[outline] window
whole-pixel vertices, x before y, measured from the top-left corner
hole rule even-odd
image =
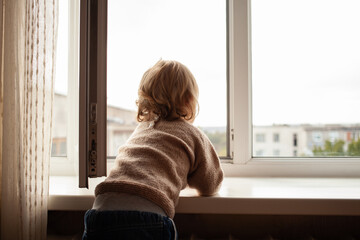
[[[58,37],[57,42],[55,81],[54,84],[54,103],[53,107],[52,142],[52,157],[50,163],[50,175],[76,175],[78,167],[78,138],[79,113],[78,80],[78,67],[79,19],[79,0],[59,1]]]
[[[293,134],[293,146],[296,147],[298,146],[298,135],[297,134]]]
[[[332,176],[344,174],[359,174],[351,170],[350,166],[358,168],[360,158],[327,158],[315,156],[314,151],[313,131],[321,134],[328,129],[328,125],[338,122],[337,126],[354,130],[359,127],[359,118],[352,109],[356,109],[355,105],[343,105],[350,97],[357,105],[360,99],[355,93],[352,87],[359,89],[359,85],[350,79],[359,79],[359,72],[356,67],[351,70],[346,67],[355,66],[354,62],[359,63],[359,47],[356,43],[359,39],[359,35],[353,31],[359,22],[356,12],[359,8],[358,3],[347,1],[341,7],[343,13],[350,14],[343,18],[341,27],[337,21],[336,30],[351,37],[351,48],[348,52],[351,56],[345,60],[349,65],[339,65],[329,70],[332,63],[326,60],[327,67],[318,65],[312,61],[326,55],[323,47],[331,42],[338,49],[329,51],[337,54],[343,52],[341,41],[337,38],[338,43],[332,42],[333,38],[327,41],[330,26],[326,24],[339,20],[336,14],[331,13],[336,7],[336,2],[332,2],[330,8],[322,9],[328,2],[317,1],[314,8],[308,8],[309,1],[286,1],[242,0],[229,2],[229,39],[230,106],[233,111],[234,121],[231,128],[234,135],[233,150],[234,156],[233,160],[235,164],[227,169],[231,174],[262,175],[273,174],[279,176],[288,175],[309,176]],[[277,132],[281,134],[280,144],[276,148],[280,150],[281,155],[277,157],[267,155],[273,153],[273,146],[267,143],[257,143],[255,134],[268,128],[270,132]],[[330,81],[313,79],[329,73],[333,77],[334,70],[340,70],[335,76],[349,76],[347,84],[340,80]],[[296,59],[289,61],[293,56],[306,56],[313,59],[294,64]],[[257,153],[261,148],[266,149],[266,156],[258,159]],[[294,150],[293,134],[297,133],[297,146]],[[303,19],[304,11],[315,18]],[[310,70],[320,70],[321,74],[311,75]],[[318,46],[320,41],[327,43],[315,50],[312,46]],[[314,172],[310,173],[304,163],[310,164]],[[324,89],[337,89],[330,94]],[[322,141],[322,135],[318,135],[317,141]],[[327,108],[338,106],[336,111]],[[322,101],[329,101],[317,108]],[[351,111],[351,117],[345,113]],[[319,36],[324,33],[325,39]],[[346,59],[341,57],[334,60]],[[298,43],[298,39],[305,40]],[[297,49],[304,49],[303,53]],[[279,76],[284,79],[281,82]],[[315,85],[320,86],[316,90]],[[304,43],[314,43],[309,45]]]
[[[256,156],[260,156],[258,157],[263,156],[264,156],[264,150],[256,150]]]
[[[312,135],[312,139],[314,143],[321,143],[323,139],[323,136],[321,132],[315,131],[317,132],[313,132]]]
[[[277,143],[278,142],[280,141],[280,135],[278,133],[274,133],[273,136],[273,142]]]
[[[321,0],[310,1],[264,0],[251,0],[251,60],[253,131],[260,126],[267,126],[273,129],[280,125],[288,125],[287,131],[297,128],[302,131],[293,135],[293,144],[287,147],[298,147],[298,156],[312,157],[317,150],[313,146],[307,134],[312,134],[314,145],[324,145],[327,140],[333,143],[337,141],[346,141],[345,128],[356,129],[359,125],[360,113],[354,110],[360,103],[360,98],[357,94],[360,90],[360,72],[358,67],[360,63],[360,48],[358,43],[360,39],[359,27],[360,19],[358,12],[360,8],[360,2],[348,0],[342,2]],[[306,131],[307,128],[317,128],[317,133]],[[347,152],[345,144],[343,152]]]
[[[66,148],[60,151],[60,141],[66,143],[68,131],[67,132],[68,122],[67,108],[68,102],[68,38],[69,34],[68,25],[68,1],[60,1],[59,4],[58,36],[56,66],[56,72],[54,84],[54,101],[52,137],[53,137],[52,150],[52,157],[61,156],[66,156],[67,154]]]
[[[66,138],[63,138],[53,137],[52,144],[52,156],[62,156],[60,157],[66,156]]]
[[[333,143],[338,140],[339,140],[339,132],[334,131],[330,131],[329,134],[329,141]]]
[[[208,135],[220,157],[228,157],[227,90],[227,45],[226,0],[176,0],[172,1],[164,0],[132,0],[126,1],[108,0],[108,66],[107,73],[108,85],[107,89],[108,103],[107,126],[108,156],[115,156],[119,147],[125,142],[137,125],[136,118],[137,113],[136,103],[138,86],[144,72],[160,59],[179,61],[188,67],[195,77],[199,86],[200,95],[199,99],[200,111],[194,123]]]
[[[359,104],[359,72],[356,67],[360,65],[359,37],[357,29],[359,5],[354,1],[344,0],[334,15],[335,3],[318,0],[311,0],[312,8],[307,7],[308,1],[252,0],[205,1],[199,3],[191,1],[145,3],[109,0],[108,65],[107,154],[113,156],[131,133],[135,125],[134,116],[136,96],[130,96],[129,92],[136,94],[137,85],[143,72],[160,58],[175,58],[187,65],[199,81],[200,94],[210,94],[200,97],[201,114],[195,124],[203,129],[214,143],[220,156],[224,156],[228,159],[223,165],[225,172],[232,176],[345,176],[359,176],[359,160],[360,152],[357,148],[360,130],[358,111],[354,111]],[[171,8],[172,3],[187,5],[189,9],[188,16],[197,16],[190,25],[198,26],[192,34],[209,34],[204,41],[194,37],[183,41],[196,46],[196,50],[188,50],[170,56],[162,53],[169,51],[176,51],[177,47],[169,46],[161,50],[176,34],[191,27],[182,28],[177,14],[163,15],[165,19],[173,18],[179,32],[171,33],[161,46],[149,46],[150,40],[156,41],[153,35],[140,27],[145,24],[154,23],[154,31],[161,34],[151,13],[163,14],[160,9]],[[59,98],[66,96],[66,113],[57,115],[67,118],[66,135],[53,135],[58,139],[66,138],[66,148],[54,147],[53,155],[60,154],[56,149],[66,149],[66,163],[70,168],[61,167],[67,175],[75,172],[77,130],[72,123],[78,123],[77,114],[77,81],[71,66],[77,66],[68,61],[69,75],[63,86],[67,90],[60,93]],[[333,146],[340,140],[344,141],[341,146],[343,155],[327,155],[325,147],[328,140]],[[124,11],[115,25],[110,20],[116,16],[116,4],[124,4],[119,11]],[[197,6],[204,10],[208,4],[220,4],[215,12],[195,10]],[[201,61],[199,55],[215,65],[198,66],[193,64]],[[124,35],[110,37],[116,29],[124,31]],[[138,60],[144,56],[145,49],[150,54],[141,65]],[[124,45],[131,49],[134,55],[121,54],[125,52]],[[153,11],[146,12],[143,5],[148,3]],[[133,75],[127,66],[138,66]],[[217,42],[211,42],[216,40],[211,34],[223,37]],[[220,116],[222,120],[214,123],[214,115]],[[219,58],[212,58],[217,51],[221,53]],[[210,75],[217,80],[206,82]],[[54,131],[65,128],[54,125]],[[55,156],[52,160],[52,169],[57,160]],[[122,100],[117,100],[118,96],[129,96]],[[346,13],[342,18],[338,17],[339,12]],[[207,90],[209,85],[214,85],[214,90]],[[141,42],[146,35],[149,41]],[[69,1],[71,11],[73,1]],[[69,28],[69,36],[74,35]],[[119,61],[111,60],[119,56]],[[117,81],[121,83],[120,87],[116,86]],[[198,14],[205,14],[203,19]],[[60,61],[58,68],[65,61]],[[307,19],[302,18],[306,12]],[[310,165],[313,171],[308,171]]]
[[[278,149],[274,149],[273,152],[273,156],[280,156],[280,150]]]
[[[256,142],[259,143],[264,143],[266,141],[265,138],[265,134],[261,133],[257,134],[256,135]]]

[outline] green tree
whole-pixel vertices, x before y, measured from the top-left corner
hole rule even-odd
[[[348,155],[351,156],[360,156],[360,137],[357,141],[353,140],[352,141],[348,146]]]
[[[226,132],[218,132],[218,131],[213,133],[205,131],[204,131],[212,143],[219,156],[226,156],[227,151],[226,146]]]
[[[313,149],[313,152],[315,156],[344,156],[345,154],[344,148],[345,142],[342,140],[336,140],[333,144],[331,141],[327,140],[326,140],[323,148],[321,147],[316,147],[316,145]]]

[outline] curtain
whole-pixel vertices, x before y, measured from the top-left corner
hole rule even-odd
[[[1,79],[3,86],[3,115],[2,124],[3,130],[2,141],[1,214],[1,239],[46,239],[47,215],[47,204],[49,184],[49,163],[51,151],[51,137],[54,77],[55,73],[55,56],[57,33],[58,0],[2,0],[1,49]]]

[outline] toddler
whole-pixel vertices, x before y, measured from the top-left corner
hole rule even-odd
[[[197,189],[200,196],[210,196],[216,194],[223,179],[223,174],[217,154],[207,136],[192,124],[198,112],[198,87],[195,79],[189,70],[180,62],[160,60],[152,67],[144,73],[139,87],[137,104],[138,108],[137,119],[139,124],[124,146],[120,147],[115,161],[115,165],[106,180],[98,185],[95,190],[96,198],[92,209],[85,214],[85,230],[82,239],[176,239],[176,228],[172,219],[175,214],[175,208],[178,202],[180,191],[188,186]]]

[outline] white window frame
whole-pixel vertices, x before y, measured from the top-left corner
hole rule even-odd
[[[230,158],[222,162],[222,167],[227,177],[360,177],[360,158],[302,158],[252,157],[252,145],[253,141],[252,128],[251,63],[251,19],[250,10],[251,0],[229,0],[228,3],[228,71],[229,78],[228,87],[229,101],[228,110],[229,136],[228,145]],[[52,175],[76,175],[77,169],[77,142],[68,142],[68,159],[64,164],[63,158],[52,158],[51,169]],[[78,86],[76,81],[69,78],[69,90],[68,95],[69,101],[69,117],[68,123],[78,123],[78,106],[75,104],[70,104],[71,101],[77,102]],[[69,127],[67,139],[79,139],[75,136],[78,131],[74,131],[74,128]],[[112,169],[114,159],[108,157],[108,169]],[[69,66],[74,66],[77,58],[74,56],[72,61],[69,54]],[[76,7],[78,0],[74,1],[70,0],[69,3]],[[73,28],[79,24],[69,24]],[[72,71],[73,76],[79,76]],[[72,34],[77,32],[70,29]],[[69,67],[69,76],[71,71]],[[79,8],[75,11],[79,12]]]
[[[78,162],[79,156],[79,135],[78,131],[79,115],[79,53],[79,34],[80,20],[79,16],[80,12],[80,0],[68,0],[68,9],[69,11],[68,16],[69,20],[68,25],[69,32],[68,41],[68,72],[67,105],[67,133],[66,137],[67,145],[67,152],[66,157],[51,157],[50,166],[50,175],[55,176],[76,176],[79,168]]]
[[[228,12],[229,30],[229,71],[230,123],[230,131],[234,136],[230,144],[230,148],[232,152],[232,164],[227,163],[222,165],[226,176],[232,176],[267,177],[271,176],[276,177],[360,177],[360,158],[286,158],[252,157],[252,112],[251,67],[251,0],[229,0]]]

